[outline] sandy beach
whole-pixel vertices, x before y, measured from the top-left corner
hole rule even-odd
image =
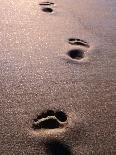
[[[115,115],[116,103],[116,0],[53,0],[49,1],[39,0],[0,0],[0,155],[116,155],[115,144],[115,125],[116,119]]]

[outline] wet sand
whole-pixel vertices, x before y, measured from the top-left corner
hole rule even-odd
[[[116,4],[116,0],[63,0],[61,1],[57,0],[49,1],[53,3],[45,3],[41,0],[0,0],[0,155],[87,155],[113,155],[116,153],[115,148],[115,113],[116,91]]]

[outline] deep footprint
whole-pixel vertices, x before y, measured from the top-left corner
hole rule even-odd
[[[72,45],[84,46],[89,48],[91,46],[85,41],[80,39],[74,38],[70,38],[69,40],[68,38],[68,43]]]
[[[46,6],[50,6],[55,4],[52,2],[50,2],[46,1],[48,2],[43,2],[38,5]]]
[[[84,51],[80,49],[75,49],[68,51],[67,55],[68,54],[72,59],[76,59],[79,60],[83,58],[84,58]]]
[[[65,113],[61,111],[53,112],[55,111],[49,110],[47,112],[43,113],[40,115],[39,114],[35,120],[34,118],[33,126],[32,126],[34,130],[41,129],[52,129],[61,128],[65,127],[65,126],[67,123],[67,117]]]

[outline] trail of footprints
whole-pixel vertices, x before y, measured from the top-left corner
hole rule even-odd
[[[37,116],[36,120],[35,118],[33,123],[33,127],[35,130],[42,129],[50,129],[61,128],[65,127],[65,126],[67,123],[67,118],[66,114],[61,111],[55,113],[54,111],[50,110],[47,111],[47,112],[40,114],[42,115]],[[81,39],[77,38],[69,38],[67,41],[67,43],[73,46],[75,46],[75,48],[68,51],[67,54],[67,55],[73,59],[79,60],[84,58],[84,55],[86,50],[81,49],[80,47],[89,48],[90,46],[87,42]],[[43,12],[49,13],[53,12],[53,6],[56,5],[52,2],[47,1],[39,3],[39,5],[40,5]],[[77,47],[79,48],[76,48]]]
[[[68,56],[72,58],[73,59],[80,60],[84,58],[86,56],[84,55],[86,50],[84,52],[84,50],[79,48],[81,46],[87,48],[91,47],[90,46],[87,42],[78,38],[69,38],[68,41],[69,44],[77,47],[77,46],[79,47],[71,50],[67,52]],[[39,5],[43,8],[41,8],[43,12],[50,13],[54,12],[53,11],[53,6],[56,5],[52,2],[45,1],[47,2],[41,2]]]
[[[60,129],[65,128],[68,124],[67,116],[64,112],[60,111],[58,111],[54,112],[53,110],[49,110],[45,112],[44,112],[36,117],[33,121],[33,123],[32,128],[33,128],[35,132],[41,130],[45,130]],[[85,41],[78,38],[69,38],[68,40],[67,38],[67,43],[75,47],[67,52],[67,54],[70,58],[75,59],[78,61],[79,60],[83,59],[85,56],[85,51],[88,51],[82,49],[84,48],[87,49],[91,46]],[[48,145],[48,142],[46,146],[49,146],[49,151],[54,155],[70,155],[72,154],[70,150],[66,145],[61,143],[58,141],[50,141]],[[46,2],[42,2],[38,5],[40,5],[42,11],[48,13],[52,13],[54,11],[53,6],[54,8],[54,4],[53,2],[45,1]],[[82,48],[80,47],[84,47]]]

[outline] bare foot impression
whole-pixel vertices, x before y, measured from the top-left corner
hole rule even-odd
[[[50,7],[54,5],[54,3],[52,2],[50,2],[46,1],[48,2],[43,2],[38,5],[42,6],[42,11],[48,13],[52,13],[53,11],[54,10]]]
[[[74,38],[69,38],[68,41],[69,44],[73,45],[84,46],[89,48],[91,46],[85,41],[80,39]]]
[[[32,126],[34,130],[42,129],[46,130],[44,129],[56,129],[65,127],[67,123],[67,117],[65,113],[61,111],[53,112],[55,111],[49,110],[47,112],[43,113],[40,115],[39,114],[35,120],[34,118],[33,126]]]

